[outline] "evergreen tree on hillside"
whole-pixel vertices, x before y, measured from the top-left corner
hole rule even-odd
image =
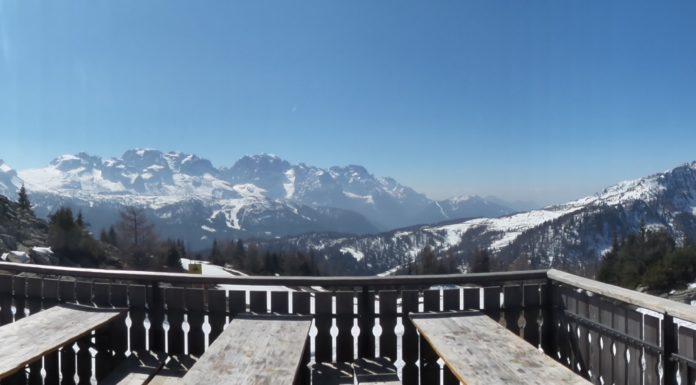
[[[25,211],[29,213],[33,214],[32,206],[27,193],[26,189],[24,185],[22,185],[18,193],[18,203],[20,208]]]
[[[213,242],[211,252],[209,259],[209,261],[213,264],[224,267],[225,265],[225,259],[224,255],[220,249],[220,248],[216,239]]]
[[[650,231],[641,225],[641,230],[636,234],[629,235],[622,241],[615,240],[610,251],[605,254],[596,276],[598,280],[632,289],[642,286],[652,289],[660,290],[674,287],[691,282],[696,278],[696,248],[689,246],[677,248],[674,240],[666,231]]]
[[[404,273],[409,274],[451,274],[459,272],[458,265],[458,260],[455,254],[451,252],[438,256],[434,250],[429,246],[425,246],[416,256],[415,260],[407,265],[404,270]]]
[[[76,225],[72,209],[63,207],[59,209],[49,217],[49,222],[48,243],[55,251],[60,250],[64,250],[68,251],[75,248],[79,245],[82,234],[81,229]]]
[[[425,246],[420,252],[417,256],[417,274],[435,274],[437,271],[437,257],[431,247]]]
[[[114,227],[113,225],[109,227],[108,231],[105,229],[102,230],[100,234],[100,240],[105,243],[107,243],[113,246],[118,247],[118,238]]]
[[[186,252],[183,246],[183,242],[179,241],[174,242],[170,240],[168,243],[168,248],[166,254],[164,263],[167,269],[180,272],[184,270],[181,263],[181,258],[186,256]]]
[[[233,250],[228,253],[229,263],[237,268],[243,268],[244,264],[244,260],[246,259],[246,250],[243,241],[239,238],[234,245]]]
[[[489,252],[485,249],[477,249],[474,253],[470,261],[469,268],[468,272],[472,273],[491,272],[491,257]]]
[[[105,252],[98,242],[92,238],[90,234],[78,224],[71,209],[63,207],[59,209],[49,217],[48,230],[48,243],[56,254],[60,257],[61,263],[70,264],[76,264],[80,266],[91,267],[97,267],[106,262],[106,256]]]
[[[83,215],[81,211],[79,211],[75,222],[77,226],[84,229],[86,227],[86,223],[84,221]]]

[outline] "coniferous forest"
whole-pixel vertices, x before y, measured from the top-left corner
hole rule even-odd
[[[603,258],[597,274],[597,279],[601,281],[632,289],[640,288],[658,292],[678,288],[684,288],[688,284],[696,281],[696,245],[689,239],[684,240],[680,246],[667,232],[661,230],[653,231],[642,228],[639,233],[630,235],[622,240],[615,240],[611,249]]]

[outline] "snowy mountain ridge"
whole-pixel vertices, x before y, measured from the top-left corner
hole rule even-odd
[[[601,257],[611,246],[613,240],[638,231],[641,226],[652,229],[664,229],[679,241],[696,236],[696,161],[665,172],[630,181],[621,182],[597,194],[559,205],[493,218],[479,218],[438,225],[427,225],[375,235],[335,238],[325,238],[308,236],[292,237],[282,240],[304,250],[311,250],[327,258],[353,258],[361,268],[357,272],[380,273],[407,264],[427,245],[439,253],[453,253],[462,257],[462,268],[466,269],[466,256],[476,249],[489,249],[507,268],[539,268],[553,266],[585,273],[595,268]]]
[[[67,205],[83,212],[96,230],[112,224],[123,206],[145,207],[164,229],[164,235],[171,237],[185,235],[189,240],[196,239],[202,244],[210,237],[273,237],[310,231],[333,231],[363,234],[421,223],[432,223],[461,216],[499,215],[510,211],[501,205],[463,208],[459,205],[440,209],[434,215],[426,210],[435,202],[390,178],[373,176],[363,166],[353,165],[324,169],[300,163],[295,165],[272,154],[246,155],[229,167],[215,167],[208,159],[180,152],[163,152],[153,149],[133,149],[125,152],[121,157],[105,159],[85,153],[57,156],[47,167],[15,171],[5,164],[0,169],[0,194],[12,196],[23,182],[29,191],[38,215],[45,216],[61,205]]]

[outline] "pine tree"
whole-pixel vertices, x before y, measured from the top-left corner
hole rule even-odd
[[[246,257],[246,250],[242,240],[238,239],[235,245],[234,249],[228,256],[230,264],[236,268],[243,269]]]
[[[472,273],[491,272],[491,257],[489,253],[486,249],[478,249],[474,254],[469,266],[469,272]]]
[[[113,225],[111,226],[110,227],[108,233],[109,243],[115,246],[118,246],[118,238],[117,234]]]
[[[183,271],[183,268],[181,262],[182,253],[179,244],[174,242],[170,241],[168,250],[166,256],[165,263],[167,267],[175,271]]]
[[[434,251],[430,246],[425,246],[419,253],[416,258],[417,262],[416,271],[417,274],[436,274],[438,269],[438,259]]]
[[[70,208],[61,207],[49,217],[48,230],[48,244],[59,257],[62,263],[76,264],[81,266],[92,267],[98,266],[105,261],[105,255],[104,251],[98,243],[93,239],[89,233],[79,226],[77,224]]]
[[[101,231],[100,236],[100,240],[105,243],[111,244],[113,246],[118,247],[117,240],[117,235],[113,225],[111,226],[110,226],[108,230],[104,229]]]
[[[211,263],[220,266],[225,266],[225,259],[223,254],[218,246],[218,243],[216,239],[213,241],[211,253],[209,259]]]
[[[18,193],[18,203],[20,208],[25,211],[33,214],[33,211],[31,207],[31,203],[28,197],[28,195],[26,189],[24,185],[22,185]]]

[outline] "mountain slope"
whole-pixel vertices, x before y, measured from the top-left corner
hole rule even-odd
[[[370,236],[355,237],[337,236],[319,237],[310,235],[290,238],[282,241],[304,250],[311,250],[325,258],[352,259],[355,272],[370,273],[382,272],[406,263],[427,245],[439,252],[451,251],[463,256],[478,248],[491,250],[499,259],[502,265],[511,268],[536,268],[553,266],[579,272],[589,272],[594,269],[602,254],[610,248],[613,240],[640,230],[641,226],[651,229],[664,229],[679,241],[696,237],[696,162],[669,171],[632,181],[623,182],[598,194],[564,204],[496,218],[482,218],[432,226],[422,226]],[[274,241],[270,244],[279,246],[281,241]]]
[[[14,198],[19,187],[25,183],[38,216],[45,217],[60,206],[67,206],[84,213],[95,232],[116,223],[119,211],[126,206],[143,207],[163,237],[182,238],[193,248],[208,247],[212,238],[272,238],[311,232],[331,232],[365,234],[418,224],[439,222],[456,218],[482,216],[499,216],[512,211],[490,200],[474,196],[436,202],[390,178],[375,177],[362,166],[354,165],[324,169],[304,164],[292,164],[276,156],[267,154],[244,156],[230,167],[215,167],[209,160],[190,154],[144,149],[127,150],[120,158],[105,159],[85,153],[59,156],[44,168],[17,171],[0,162],[0,193]]]
[[[423,219],[423,223],[435,223],[447,220],[477,217],[499,217],[505,215],[512,214],[513,210],[495,201],[475,195],[468,195],[450,198],[446,200],[434,201],[427,206],[420,215]]]
[[[19,175],[26,184],[37,215],[44,216],[61,206],[68,206],[83,212],[95,231],[113,224],[118,219],[120,210],[127,205],[143,207],[162,235],[168,237],[177,237],[187,240],[192,248],[207,247],[211,238],[231,238],[255,236],[267,237],[313,231],[341,231],[360,233],[375,231],[375,227],[363,217],[350,211],[335,208],[313,207],[290,201],[275,200],[264,188],[250,183],[234,183],[223,178],[223,171],[214,168],[210,162],[192,155],[171,152],[166,154],[155,150],[129,150],[121,158],[104,160],[84,153],[57,157],[47,168],[20,171]]]
[[[334,232],[363,234],[420,223],[432,223],[464,215],[499,215],[504,208],[492,205],[488,212],[475,205],[464,206],[443,202],[436,212],[426,212],[433,201],[390,178],[377,178],[361,166],[334,167],[326,169],[300,164],[294,165],[276,156],[265,154],[241,157],[233,166],[217,168],[209,161],[196,155],[147,149],[127,150],[120,158],[105,159],[85,153],[59,156],[45,168],[17,171],[0,162],[0,193],[13,197],[21,184],[25,183],[38,216],[45,217],[62,205],[84,213],[96,233],[118,220],[118,212],[125,206],[138,206],[144,208],[163,236],[183,238],[194,248],[207,247],[212,238],[224,239],[257,237],[268,238],[311,232]]]

